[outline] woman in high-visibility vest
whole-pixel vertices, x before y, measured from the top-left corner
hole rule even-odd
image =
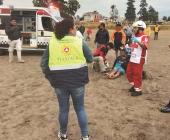
[[[81,39],[75,36],[76,34],[76,29],[73,20],[69,19],[65,19],[60,22],[56,23],[55,31],[50,41],[49,46],[44,53],[42,59],[41,66],[46,78],[47,78],[54,89],[58,99],[59,107],[59,119],[60,129],[57,137],[61,140],[68,140],[67,135],[68,116],[70,103],[69,102],[70,95],[71,96],[76,114],[77,114],[79,124],[81,131],[81,136],[82,134],[81,140],[89,140],[88,123],[86,113],[84,107],[85,84],[87,84],[89,80],[88,75],[88,70],[87,63],[91,63],[93,60],[91,52],[86,43]]]
[[[132,38],[132,42],[130,46],[131,48],[131,54],[129,62],[127,68],[126,72],[127,76],[127,78],[129,82],[132,86],[129,90],[131,92],[131,96],[137,96],[142,95],[142,76],[143,66],[145,62],[146,54],[148,46],[148,44],[149,40],[147,35],[145,35],[144,30],[145,28],[146,30],[146,24],[142,21],[138,21],[133,24],[135,36],[133,37]]]

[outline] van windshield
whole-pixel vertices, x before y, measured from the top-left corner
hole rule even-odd
[[[8,23],[9,23],[10,19],[10,17],[8,16],[1,16],[0,19],[0,30],[4,30]]]
[[[42,17],[42,24],[45,31],[54,31],[54,28],[55,22],[52,18],[48,17]]]

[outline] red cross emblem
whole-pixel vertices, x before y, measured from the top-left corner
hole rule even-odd
[[[69,48],[67,46],[65,49],[64,47],[64,52],[67,53],[69,52]]]

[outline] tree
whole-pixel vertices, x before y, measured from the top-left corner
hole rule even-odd
[[[148,14],[148,18],[150,22],[154,22],[158,21],[158,17],[159,13],[151,6],[149,6]]]
[[[78,1],[76,0],[33,0],[33,5],[39,7],[48,7],[49,3],[53,3],[59,7],[60,9],[61,15],[73,15],[71,16],[75,15],[75,14],[80,7],[80,5]]]
[[[167,20],[170,21],[170,15]]]
[[[48,4],[47,0],[34,0],[32,1],[34,6],[37,7],[47,7],[48,5]]]
[[[163,16],[162,20],[163,19],[165,21],[169,20],[168,19],[168,17],[167,16]]]
[[[3,0],[0,0],[0,5],[3,5]]]
[[[80,5],[78,1],[76,0],[68,0],[66,12],[68,14],[75,15],[75,14],[80,7]]]
[[[112,5],[111,8],[111,13],[110,11],[111,19],[115,21],[116,21],[118,17],[118,8],[117,10],[116,5]]]
[[[135,0],[128,0],[127,5],[127,9],[125,15],[126,19],[130,21],[135,21],[136,17],[136,11],[135,13],[136,7],[135,9],[134,4]]]
[[[143,19],[141,20],[146,21],[148,20],[148,13],[147,8],[148,4],[147,4],[146,0],[141,0],[140,5],[140,9],[138,13],[139,17],[139,19]]]

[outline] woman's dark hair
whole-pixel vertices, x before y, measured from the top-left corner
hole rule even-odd
[[[105,23],[101,23],[100,26],[103,26],[105,29]]]
[[[62,22],[57,22],[55,26],[55,31],[54,31],[56,38],[60,40],[61,39],[65,36],[69,34],[69,30],[72,28],[73,30],[74,26],[74,22],[73,19],[68,18],[61,21]]]
[[[138,30],[144,31],[144,28],[138,27]]]
[[[16,17],[11,17],[10,20],[10,22],[14,20],[16,21]]]
[[[137,33],[138,35],[139,31],[144,31],[144,28],[138,27]]]

